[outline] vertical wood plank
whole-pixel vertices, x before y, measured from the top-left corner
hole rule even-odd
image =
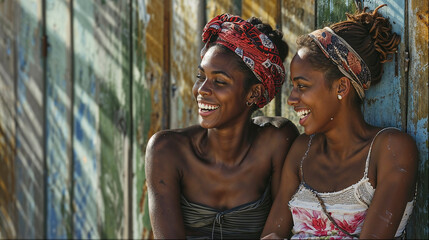
[[[429,176],[428,171],[429,170],[428,163],[428,81],[429,77],[428,56],[428,46],[429,10],[427,1],[412,0],[408,0],[408,11],[409,51],[410,61],[408,77],[408,90],[407,131],[416,141],[419,150],[418,181],[417,200],[411,220],[407,230],[407,237],[410,239],[423,239],[429,237],[428,216],[428,181]]]
[[[171,66],[171,107],[170,128],[180,128],[189,126],[198,123],[197,105],[192,94],[192,88],[195,81],[195,76],[200,59],[200,54],[201,30],[198,29],[197,18],[198,7],[197,0],[190,1],[184,0],[174,0],[172,3],[172,13],[171,26],[176,26],[171,28],[171,58],[170,62]]]
[[[402,36],[401,37],[401,42],[398,48],[398,61],[394,57],[392,62],[385,63],[383,67],[384,71],[383,77],[379,83],[370,87],[366,93],[363,109],[365,120],[372,125],[383,127],[388,126],[393,126],[404,130],[406,119],[406,79],[404,71],[405,47],[405,23],[405,1],[393,1],[372,0],[364,2],[364,5],[372,10],[382,4],[386,3],[389,5],[378,10],[384,17],[388,17],[393,28],[392,31]],[[398,74],[395,73],[396,62],[398,62]]]
[[[281,101],[282,101],[281,108],[281,115],[292,121],[298,128],[301,133],[304,131],[303,127],[299,125],[299,118],[291,106],[287,105],[287,99],[289,96],[291,91],[290,72],[290,63],[297,51],[296,41],[299,36],[309,33],[315,29],[316,22],[315,21],[315,0],[283,0],[281,5],[282,19],[282,31],[284,35],[284,39],[288,44],[289,48],[289,52],[284,64],[286,72],[286,77],[285,82],[282,88]]]
[[[16,118],[15,105],[16,98],[15,91],[15,84],[16,80],[15,67],[16,59],[15,42],[16,38],[15,33],[15,25],[16,3],[12,0],[0,2],[0,94],[0,178],[0,239],[9,239],[16,238],[16,216],[15,191],[16,177],[14,173],[15,165],[15,153],[16,149],[15,138],[16,131],[15,116]]]
[[[275,29],[278,24],[276,17],[277,17],[277,0],[242,0],[242,18],[246,20],[251,17],[257,17],[261,19],[264,23],[268,23],[269,24]]]
[[[206,9],[207,21],[211,20],[213,18],[218,15],[225,13],[229,13],[233,15],[237,15],[241,16],[242,14],[242,0],[206,0]]]
[[[100,121],[98,133],[100,137],[100,159],[101,163],[100,172],[101,199],[104,207],[101,222],[101,238],[123,238],[125,229],[124,222],[125,217],[124,206],[124,188],[127,182],[124,168],[128,159],[130,143],[129,135],[130,131],[130,104],[131,98],[130,87],[130,73],[129,56],[130,52],[129,39],[129,5],[128,1],[96,1],[94,7],[95,29],[93,37],[97,44],[97,52],[94,58],[94,68],[100,89],[98,101],[100,109],[98,117]]]
[[[346,19],[345,12],[352,13],[356,10],[354,1],[334,0],[317,0],[317,21],[316,23],[317,29],[322,28],[336,22]]]
[[[122,238],[124,234],[124,188],[127,183],[124,167],[128,159],[130,143],[130,111],[129,106],[131,99],[130,88],[129,49],[129,3],[125,1],[96,1],[92,2],[82,1],[76,1],[76,10],[74,15],[77,22],[75,26],[78,31],[74,36],[78,39],[82,39],[82,42],[76,40],[76,67],[77,85],[81,84],[81,72],[87,72],[87,76],[82,78],[83,82],[90,79],[89,87],[76,86],[76,93],[81,92],[75,102],[79,104],[79,114],[82,115],[81,110],[85,111],[87,103],[94,104],[94,111],[89,110],[88,120],[96,123],[95,127],[91,128],[88,135],[97,142],[91,142],[92,146],[98,145],[99,157],[94,154],[94,148],[88,148],[87,152],[96,158],[92,160],[99,165],[93,165],[94,176],[88,176],[91,180],[82,184],[95,183],[91,187],[99,188],[96,195],[89,199],[84,195],[81,202],[89,204],[85,206],[97,206],[98,212],[85,221],[84,225],[89,224],[91,232],[98,228],[100,238]],[[85,122],[80,121],[80,128],[75,126],[78,143],[80,135],[87,135],[78,132],[84,130]],[[88,164],[83,155],[82,159],[76,159],[84,170]],[[83,97],[84,93],[89,98]],[[79,122],[79,116],[75,117]]]
[[[98,104],[100,83],[97,79],[98,75],[94,67],[95,63],[93,56],[96,56],[97,44],[93,36],[95,31],[94,2],[82,0],[73,0],[73,12],[74,64],[74,82],[73,86],[74,90],[73,116],[73,188],[73,238],[101,238],[98,227],[101,225],[100,221],[104,207],[101,198],[100,181],[99,177],[100,171],[100,150],[101,140],[98,135],[98,131],[100,123],[99,116],[100,108]]]
[[[71,58],[70,45],[71,35],[70,0],[46,0],[46,18],[47,34],[49,45],[46,70],[46,136],[47,152],[46,156],[47,166],[47,197],[46,202],[47,216],[45,216],[47,223],[47,238],[63,239],[72,237],[70,195],[72,179],[70,175],[71,159],[71,128],[72,100]]]
[[[17,50],[17,57],[16,62],[17,66],[17,80],[16,147],[15,176],[17,177],[16,186],[17,230],[17,238],[43,238],[44,230],[44,184],[43,177],[44,171],[43,152],[44,132],[43,134],[44,100],[43,61],[41,53],[41,40],[43,31],[42,26],[42,0],[22,0],[17,3],[16,22],[17,40],[16,38]]]
[[[133,204],[132,208],[133,218],[133,239],[141,238],[146,239],[151,237],[151,227],[148,210],[145,180],[144,163],[145,151],[148,139],[156,132],[162,129],[162,119],[166,118],[163,109],[165,98],[163,98],[163,82],[165,78],[164,57],[165,46],[164,25],[165,18],[164,11],[159,11],[159,9],[165,9],[165,1],[150,0],[148,1],[135,1],[133,5],[133,36],[133,82],[133,107],[132,114],[134,125],[133,130],[133,170],[134,174],[133,183]]]

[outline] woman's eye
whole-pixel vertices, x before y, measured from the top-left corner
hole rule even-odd
[[[201,80],[199,81],[204,80],[204,77],[202,75],[198,74],[199,75],[196,75],[197,80]]]
[[[297,84],[297,87],[301,89],[307,87],[301,84]]]
[[[221,80],[215,79],[215,83],[222,85],[223,85],[227,83]]]

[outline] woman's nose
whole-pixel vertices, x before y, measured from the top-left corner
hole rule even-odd
[[[293,106],[295,104],[299,102],[299,97],[297,92],[294,87],[293,89],[292,87],[292,90],[287,100],[288,105]]]
[[[210,84],[208,79],[205,79],[200,85],[198,88],[198,93],[201,95],[210,95],[212,91],[211,88]]]

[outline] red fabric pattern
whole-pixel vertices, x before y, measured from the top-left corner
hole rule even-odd
[[[261,33],[258,29],[248,22],[237,16],[227,14],[223,14],[217,16],[207,23],[203,30],[202,38],[206,48],[208,44],[213,42],[212,39],[217,36],[215,43],[223,45],[237,54],[252,71],[260,82],[264,85],[265,91],[257,104],[260,108],[269,103],[280,89],[285,79],[285,70],[277,48],[265,34]]]

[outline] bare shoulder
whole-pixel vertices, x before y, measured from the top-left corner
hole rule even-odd
[[[277,128],[282,128],[286,126],[294,125],[289,119],[282,117],[276,116],[272,117],[264,116],[259,116],[252,118],[253,123],[262,127],[271,125]]]
[[[163,130],[156,133],[149,139],[146,149],[146,164],[155,161],[163,161],[168,159],[170,163],[175,160],[179,156],[185,152],[190,151],[192,147],[191,145],[192,137],[197,134],[201,131],[201,127],[197,126],[193,126],[186,128],[182,129],[168,130]]]
[[[252,119],[253,123],[261,128],[263,135],[266,135],[270,137],[274,137],[274,138],[278,137],[282,139],[286,139],[291,142],[300,134],[296,126],[289,120],[287,118],[275,116],[275,117],[259,116]]]
[[[407,156],[412,157],[417,154],[417,147],[415,142],[413,138],[408,134],[401,131],[397,129],[391,128],[392,129],[387,129],[381,132],[374,141],[373,151],[375,151],[383,156],[394,156],[390,159],[397,159],[398,153],[405,157]]]
[[[381,170],[383,169],[388,170],[391,172],[395,170],[405,171],[409,173],[415,172],[417,167],[418,152],[416,144],[413,138],[409,135],[397,129],[386,129],[380,133],[374,141],[371,157],[377,158],[377,168]]]
[[[297,166],[300,164],[301,160],[305,153],[308,147],[310,139],[310,136],[303,133],[297,137],[293,143],[289,153],[288,156],[287,161],[290,167],[291,166]]]

